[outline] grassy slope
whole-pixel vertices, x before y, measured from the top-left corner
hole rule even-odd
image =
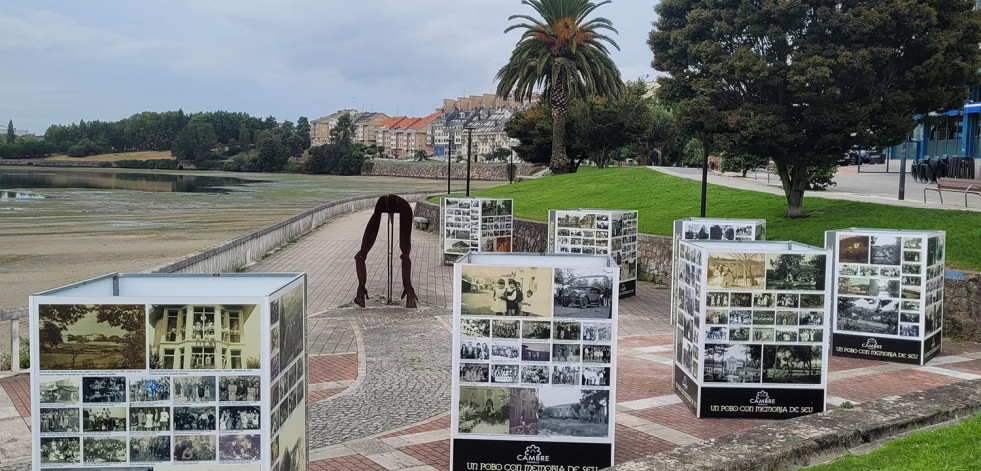
[[[710,185],[708,191],[707,216],[725,218],[763,218],[767,220],[767,239],[772,240],[791,240],[823,247],[824,230],[854,227],[909,229],[938,229],[947,231],[947,262],[950,267],[981,270],[981,213],[968,211],[923,209],[839,200],[805,197],[804,208],[809,218],[794,220],[786,218],[786,200],[783,196]],[[671,235],[673,220],[699,215],[700,203],[700,182],[666,175],[643,167],[602,169],[582,168],[578,173],[535,180],[473,192],[477,196],[514,197],[516,217],[546,221],[549,209],[570,208],[611,208],[639,210],[640,231],[648,234]]]
[[[174,159],[170,151],[140,151],[136,152],[128,152],[101,154],[83,157],[70,157],[64,154],[55,155],[45,158],[45,160],[68,161],[106,161],[133,160]]]
[[[866,455],[858,456],[848,456],[825,465],[809,468],[808,471],[863,471],[867,470],[888,471],[964,471],[981,469],[981,446],[977,443],[981,433],[981,415],[977,415],[957,425],[915,434],[887,444],[883,447]]]

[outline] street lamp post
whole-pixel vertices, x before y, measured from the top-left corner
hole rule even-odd
[[[512,147],[511,152],[509,158],[508,177],[509,175],[509,184],[513,183],[513,182],[515,171],[513,162],[514,150]]]
[[[467,153],[466,184],[466,196],[469,197],[470,195],[471,158],[472,148],[472,133],[475,128],[471,126],[465,128],[468,133]]]
[[[451,192],[451,168],[452,150],[452,146],[454,137],[452,132],[450,129],[449,134],[447,148],[447,194],[449,195]]]

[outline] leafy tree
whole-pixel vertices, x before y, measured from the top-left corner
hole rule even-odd
[[[11,118],[8,122],[6,137],[6,144],[12,144],[16,141],[16,137]]]
[[[741,0],[721,3],[707,0],[664,0],[656,6],[657,20],[648,42],[654,54],[653,67],[670,75],[659,79],[664,97],[679,104],[678,128],[700,139],[710,137],[729,152],[767,157],[775,162],[788,202],[788,217],[803,217],[803,196],[808,183],[808,167],[828,164],[854,146],[887,145],[902,141],[915,123],[912,116],[961,106],[970,85],[980,82],[981,11],[973,11],[973,0],[876,0],[857,2],[814,0],[791,2]]]
[[[489,162],[500,161],[507,161],[511,155],[512,151],[507,148],[500,147],[495,149],[491,152],[483,154],[484,160]]]
[[[429,157],[425,150],[417,149],[419,150],[414,151],[414,159],[417,161],[425,161],[429,160]]]
[[[141,305],[44,305],[39,308],[40,329],[39,334],[40,345],[54,350],[63,344],[62,333],[94,311],[98,322],[120,328],[127,333],[122,337],[124,365],[114,365],[120,369],[144,368],[145,342],[145,307]],[[84,337],[75,337],[70,339],[74,344],[66,345],[73,360],[73,369],[76,357],[84,348]]]
[[[524,30],[507,64],[498,71],[496,78],[499,82],[496,93],[503,98],[513,95],[519,99],[530,101],[537,87],[541,86],[545,100],[550,104],[553,121],[550,166],[555,175],[573,171],[566,149],[566,118],[570,95],[578,96],[583,99],[590,95],[619,96],[623,87],[619,71],[610,57],[606,44],[619,48],[611,38],[603,34],[603,30],[616,32],[609,20],[601,17],[587,19],[598,7],[611,2],[607,0],[595,4],[586,0],[522,0],[523,4],[532,6],[539,18],[527,15],[512,15],[509,20],[519,19],[525,21],[506,28],[505,33],[518,29]]]
[[[746,177],[748,171],[767,165],[769,161],[769,158],[746,154],[726,153],[721,154],[721,166],[724,172],[741,172],[742,176]]]
[[[590,97],[583,101],[576,101],[571,105],[570,114],[574,132],[573,145],[580,151],[586,153],[598,168],[605,168],[610,162],[612,152],[628,144],[639,141],[650,127],[653,116],[644,96],[646,92],[646,85],[641,81],[627,83],[622,94],[617,97]]]
[[[352,144],[354,139],[355,129],[351,117],[349,113],[346,113],[338,118],[336,125],[329,130],[329,138],[330,142],[339,144],[343,146],[348,146]]]
[[[172,147],[172,154],[177,158],[183,160],[204,161],[210,158],[213,153],[213,149],[217,143],[217,139],[213,128],[210,123],[199,121],[192,121],[179,133]]]
[[[691,138],[686,143],[683,150],[683,164],[687,167],[702,167],[703,155],[702,144],[699,139]]]
[[[249,127],[244,123],[240,125],[238,142],[240,147],[246,152],[250,147],[250,136]]]
[[[278,130],[274,129],[261,131],[258,135],[256,143],[256,153],[255,170],[262,172],[274,172],[281,171],[285,165],[289,157],[288,150],[282,141],[282,133]]]
[[[310,126],[308,118],[304,116],[298,118],[296,126],[296,135],[300,137],[302,150],[305,150],[309,148],[311,144],[310,131]]]
[[[509,137],[518,140],[519,144],[513,147],[517,155],[526,162],[537,164],[549,164],[551,157],[551,148],[552,136],[551,121],[547,116],[548,111],[545,105],[539,104],[526,110],[515,113],[505,124],[505,131]]]

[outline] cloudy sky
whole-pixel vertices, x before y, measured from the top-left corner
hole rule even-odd
[[[222,109],[295,121],[298,116],[319,117],[346,106],[391,114],[426,115],[442,104],[442,98],[494,92],[494,73],[506,62],[520,32],[503,33],[510,14],[534,12],[518,0],[287,0],[273,2],[254,0],[86,0],[4,0],[0,6],[0,120],[13,119],[15,127],[42,134],[49,124],[65,124],[83,119],[117,120],[141,111],[184,110],[188,112]],[[625,80],[653,74],[646,38],[652,24],[654,0],[615,0],[595,13],[611,20],[620,33],[615,37],[622,50],[612,54]]]

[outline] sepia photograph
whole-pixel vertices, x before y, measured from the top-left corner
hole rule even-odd
[[[40,408],[39,417],[41,433],[77,433],[80,429],[79,410],[75,408]]]
[[[228,406],[220,408],[219,417],[219,430],[258,430],[260,421],[259,416],[259,406]]]
[[[462,386],[459,390],[459,419],[458,426],[459,432],[464,433],[503,435],[508,434],[510,413],[510,389],[505,387],[496,387],[480,386],[476,387]]]
[[[39,378],[39,399],[41,403],[75,403],[80,401],[80,378],[76,377],[49,377],[43,376]]]
[[[270,330],[270,341],[271,339],[270,353],[275,353],[279,351],[280,333],[280,327],[277,325]]]
[[[146,402],[167,401],[171,399],[170,378],[166,377],[154,376],[156,377],[130,378],[130,402]]]
[[[510,338],[515,339],[519,338],[519,321],[513,320],[492,320],[492,333],[493,337],[504,338]]]
[[[810,346],[790,346],[764,345],[762,361],[763,373],[763,383],[820,384],[822,367],[822,346],[818,345]]]
[[[144,305],[41,305],[38,309],[39,335],[39,365],[41,370],[133,370],[146,368],[146,309]]]
[[[84,432],[124,432],[127,430],[126,407],[90,407],[82,409],[82,423]]]
[[[520,370],[520,379],[521,383],[530,384],[549,384],[549,367],[546,365],[521,365]]]
[[[837,329],[858,332],[897,335],[899,319],[898,309],[899,303],[895,300],[885,299],[840,297],[838,300]]]
[[[150,368],[167,370],[234,369],[259,368],[259,308],[254,305],[153,305],[150,310],[149,318],[150,328]]]
[[[248,376],[222,376],[219,381],[219,400],[226,402],[255,402],[260,400],[261,377],[250,375]]]
[[[102,438],[90,437],[84,437],[83,442],[83,453],[85,463],[102,462],[125,462],[127,459],[127,452],[126,439],[119,437],[106,437]]]
[[[519,365],[496,365],[492,365],[491,376],[491,383],[517,383],[519,378]]]
[[[901,297],[905,299],[921,299],[921,290],[917,287],[903,287],[901,291]]]
[[[744,383],[759,383],[761,376],[761,345],[729,344],[706,344],[704,351],[704,382]]]
[[[538,435],[538,417],[539,409],[538,388],[510,388],[509,424],[508,435]]]
[[[583,332],[582,339],[588,341],[611,341],[612,335],[612,325],[608,323],[583,323]]]
[[[609,436],[609,390],[599,390],[551,387],[539,389],[540,403],[539,436],[603,437]]]
[[[784,308],[797,308],[799,305],[799,295],[795,293],[790,294],[786,293],[778,293],[777,296],[776,303],[777,307]]]
[[[303,351],[305,345],[304,318],[304,298],[303,293],[304,287],[301,285],[288,292],[280,298],[281,304],[280,339],[280,363],[284,369]],[[259,369],[258,361],[254,366],[247,366],[251,369]],[[256,344],[260,343],[256,336]]]
[[[216,459],[216,447],[214,435],[193,435],[189,436],[174,436],[174,461],[212,461]]]
[[[126,377],[104,376],[106,377],[82,377],[82,396],[83,402],[90,403],[117,403],[126,402]]]
[[[610,318],[612,311],[612,298],[614,291],[612,275],[609,270],[601,268],[556,268],[554,272],[554,313],[555,317],[605,319]]]
[[[261,435],[223,435],[219,437],[219,459],[231,461],[252,461],[260,459],[261,445]]]
[[[582,386],[610,386],[610,373],[611,369],[608,367],[583,367],[582,372]],[[552,384],[556,384],[554,380]]]
[[[171,430],[170,413],[170,407],[131,407],[129,410],[129,428],[131,432],[158,432]]]
[[[518,316],[551,317],[551,291],[552,277],[550,268],[534,267],[508,267],[463,265],[462,273],[461,314],[477,316]]]
[[[824,295],[816,294],[802,294],[800,297],[800,308],[824,308]]]
[[[839,238],[838,249],[838,261],[841,263],[856,263],[865,264],[869,263],[870,248],[870,241],[869,236],[848,236]]]
[[[57,437],[53,438],[40,438],[39,454],[41,463],[49,464],[62,463],[80,463],[81,459],[81,452],[80,439],[76,437]]]
[[[173,427],[175,431],[214,431],[217,427],[215,409],[212,405],[204,407],[173,407]]]
[[[489,365],[484,363],[461,363],[459,369],[459,378],[461,382],[477,382],[484,383],[488,382],[489,376]]]
[[[819,291],[824,290],[826,273],[826,255],[820,254],[767,254],[766,289],[771,290],[790,290]]]
[[[522,339],[549,339],[551,336],[551,322],[547,321],[522,321]]]
[[[306,419],[305,409],[303,403],[298,404],[297,411],[285,421],[281,430],[279,437],[281,452],[280,471],[299,471],[307,468],[307,462],[306,439],[305,435]]]
[[[871,254],[870,263],[877,265],[899,265],[901,262],[901,238],[896,236],[877,235],[879,236],[871,236]]]
[[[565,366],[554,366],[552,370],[552,375],[551,384],[556,385],[561,385],[576,386],[580,385],[580,366],[571,366],[567,365]]]
[[[707,287],[712,288],[720,288],[724,289],[737,288],[763,288],[765,274],[764,255],[756,253],[709,253]]]
[[[171,461],[171,438],[168,434],[167,436],[153,436],[131,437],[130,442],[129,451],[130,455],[129,462],[152,462]]]
[[[611,363],[611,347],[608,345],[584,345],[582,351],[583,363]]]
[[[869,278],[849,277],[840,277],[838,280],[838,294],[862,296],[869,295],[869,289],[871,281]]]
[[[215,393],[216,381],[214,376],[172,376],[174,402],[211,402],[215,401],[216,395]]]
[[[486,319],[461,319],[460,332],[462,337],[474,338],[479,337],[489,337],[490,335],[491,321]]]

